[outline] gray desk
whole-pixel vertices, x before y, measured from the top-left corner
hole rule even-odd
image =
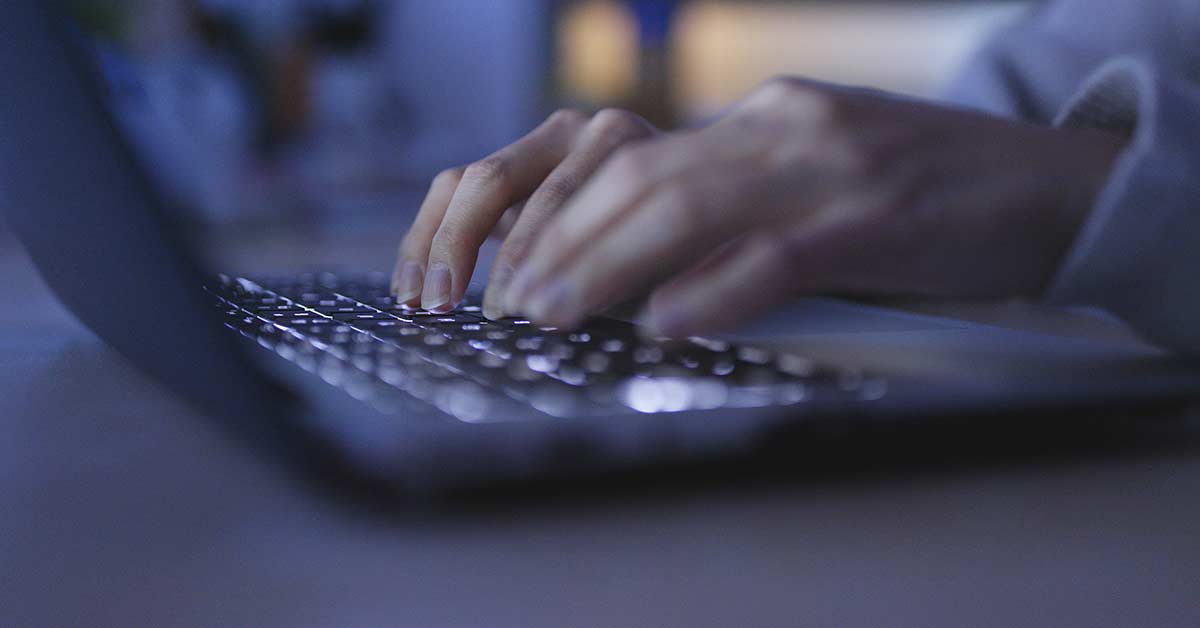
[[[1047,463],[1005,464],[843,481],[734,482],[695,491],[623,495],[467,515],[387,517],[354,511],[303,490],[279,469],[230,441],[126,365],[62,311],[11,243],[0,256],[0,588],[0,626],[384,626],[645,627],[824,626],[1200,626],[1200,452],[1189,451]]]

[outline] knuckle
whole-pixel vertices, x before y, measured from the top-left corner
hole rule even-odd
[[[463,174],[463,179],[476,186],[483,187],[494,187],[505,189],[509,184],[511,176],[511,167],[505,159],[497,156],[492,156],[469,165]]]
[[[627,110],[607,108],[596,113],[589,123],[594,131],[599,134],[620,137],[635,137],[646,134],[647,125],[640,116]]]
[[[432,187],[447,186],[456,186],[463,176],[463,167],[455,167],[442,170],[433,178]]]
[[[762,83],[752,91],[749,100],[750,104],[768,108],[773,108],[788,105],[798,94],[806,89],[798,79],[785,76],[776,76]]]
[[[571,175],[557,174],[547,179],[538,190],[534,201],[540,207],[557,207],[566,202],[575,192],[579,186],[577,178]]]
[[[841,101],[833,89],[827,89],[797,78],[782,76],[767,80],[751,94],[749,104],[795,118],[811,126],[819,128],[834,125],[840,120],[843,109]]]
[[[555,111],[547,118],[546,123],[549,125],[561,125],[574,127],[583,125],[587,120],[587,115],[578,110],[570,108],[562,108]]]

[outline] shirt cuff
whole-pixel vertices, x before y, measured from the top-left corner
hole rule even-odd
[[[1057,117],[1056,125],[1063,127],[1090,127],[1126,134],[1131,137],[1082,230],[1063,261],[1045,296],[1051,304],[1092,306],[1107,310],[1126,321],[1150,341],[1180,352],[1200,354],[1200,87],[1171,75],[1149,58],[1132,56],[1114,59],[1097,71]]]

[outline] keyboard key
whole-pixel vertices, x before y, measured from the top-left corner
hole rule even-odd
[[[654,364],[662,361],[664,354],[662,348],[651,345],[637,347],[634,351],[634,362],[641,364]]]
[[[621,352],[626,350],[626,346],[623,340],[617,339],[611,339],[603,341],[602,345],[602,350],[606,352],[613,353]]]
[[[738,358],[743,361],[755,364],[766,364],[771,361],[771,352],[757,347],[745,346],[738,349]]]
[[[368,321],[392,321],[396,318],[387,315],[364,309],[365,310],[354,310],[347,312],[339,312],[327,314],[331,319],[350,323]]]
[[[525,357],[525,362],[531,370],[541,373],[549,373],[555,371],[559,365],[559,358],[553,355],[545,354],[532,354]]]
[[[433,326],[439,326],[470,324],[479,324],[484,320],[480,317],[468,314],[452,313],[454,314],[429,314],[413,315],[412,322],[420,325]]]

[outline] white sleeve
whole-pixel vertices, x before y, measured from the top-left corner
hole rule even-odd
[[[1098,306],[1125,320],[1149,340],[1183,353],[1200,354],[1200,85],[1145,56],[1123,56],[1108,63],[1095,72],[1059,115],[1055,124],[1066,127],[1093,127],[1127,134],[1132,138],[1045,296],[1053,304]]]
[[[1127,55],[1140,54],[1171,64],[1182,71],[1191,71],[1193,80],[1200,79],[1200,0],[1055,0],[1032,3],[1031,9],[1015,22],[1003,28],[967,62],[961,73],[941,93],[945,100],[1005,116],[1049,124],[1089,75],[1108,60]]]

